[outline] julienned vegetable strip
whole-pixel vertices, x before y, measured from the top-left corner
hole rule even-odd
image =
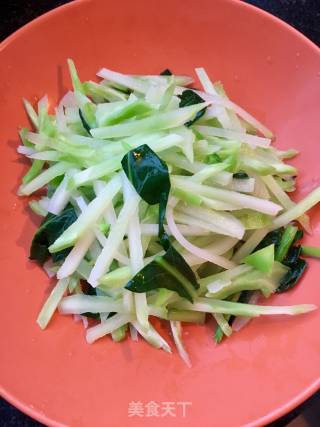
[[[295,286],[308,266],[304,256],[320,257],[319,248],[301,245],[302,233],[295,220],[307,231],[311,230],[306,212],[320,201],[320,188],[316,189],[300,202],[294,203],[288,194],[296,188],[297,169],[283,162],[298,153],[294,150],[280,151],[271,146],[273,134],[256,119],[230,100],[220,82],[212,82],[203,67],[195,70],[204,91],[185,87],[194,81],[186,76],[173,75],[168,71],[160,75],[128,75],[104,68],[97,73],[103,80],[82,82],[72,59],[68,62],[73,90],[67,91],[51,115],[48,95],[41,97],[36,109],[27,101],[23,101],[34,130],[22,129],[20,135],[22,143],[16,150],[31,161],[31,167],[22,180],[19,196],[37,195],[28,203],[32,211],[41,216],[41,224],[32,241],[29,258],[42,264],[49,277],[57,276],[57,281],[36,322],[44,330],[57,308],[64,315],[72,314],[84,320],[87,342],[91,343],[109,334],[115,343],[130,337],[136,341],[139,335],[151,345],[170,353],[171,346],[152,325],[151,316],[170,323],[172,338],[179,354],[189,367],[191,362],[183,342],[182,322],[204,324],[208,313],[218,322],[214,341],[219,342],[246,323],[247,319],[261,315],[292,315],[306,313],[315,309],[312,303],[281,307],[255,304],[259,298],[267,298],[275,292],[284,292]]]

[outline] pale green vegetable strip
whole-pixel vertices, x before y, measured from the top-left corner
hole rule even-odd
[[[69,276],[76,271],[85,255],[94,241],[95,239],[95,234],[93,230],[88,230],[84,235],[80,237],[71,251],[67,256],[64,261],[57,273],[58,280]]]
[[[139,220],[138,209],[136,209],[129,220],[128,227],[128,237],[131,271],[133,275],[137,274],[144,266],[143,257],[143,252],[141,240],[141,229]],[[135,293],[134,296],[137,320],[144,331],[147,332],[149,327],[148,314],[148,307],[145,293]],[[122,174],[123,190],[125,204],[131,199],[136,200],[138,197],[138,203],[140,202],[140,198],[124,173]]]
[[[204,324],[205,322],[205,313],[192,311],[182,310],[169,310],[168,314],[167,316],[168,320],[179,321],[183,322],[192,323]]]
[[[44,171],[28,183],[25,185],[20,186],[19,191],[19,195],[29,195],[38,190],[47,184],[55,178],[64,174],[73,166],[69,163],[65,162],[61,162],[55,164]]]
[[[72,59],[68,59],[67,62],[68,62],[69,70],[71,76],[73,87],[75,91],[79,91],[80,93],[84,94],[84,90],[83,89],[82,84],[78,76],[76,68],[74,63]]]
[[[256,305],[239,303],[227,301],[204,298],[200,298],[193,304],[184,300],[174,304],[174,308],[187,310],[202,311],[200,312],[214,313],[229,314],[239,316],[256,317],[262,315],[294,315],[307,313],[316,309],[317,307],[312,304],[305,304],[290,306],[260,306]]]
[[[268,200],[260,199],[253,196],[238,193],[233,191],[225,190],[205,185],[197,184],[189,180],[177,176],[171,177],[171,179],[174,186],[180,187],[184,188],[187,184],[189,191],[200,195],[236,205],[240,208],[248,208],[264,213],[271,215],[276,215],[282,208],[278,205]]]
[[[205,69],[200,67],[195,69],[197,75],[203,87],[204,91],[208,93],[208,94],[215,95],[219,96],[219,95],[217,91],[206,72]],[[214,107],[217,115],[217,117],[223,126],[225,128],[230,129],[231,127],[231,123],[230,119],[226,110],[223,106],[219,105],[215,105]]]
[[[114,257],[115,251],[117,251],[119,246],[120,245],[127,230],[128,225],[131,218],[135,213],[137,209],[139,202],[139,197],[137,194],[135,198],[134,196],[124,203],[123,207],[120,212],[116,223],[112,226],[106,243],[101,253],[97,259],[95,264],[90,274],[88,281],[93,287],[96,287],[101,276],[107,272]]]
[[[133,135],[142,132],[163,130],[177,127],[182,125],[189,120],[199,111],[208,105],[207,103],[202,103],[191,106],[181,108],[175,111],[164,112],[156,114],[147,118],[142,119],[127,123],[105,127],[92,129],[91,133],[93,137],[104,138],[113,138]]]
[[[30,103],[30,102],[25,99],[23,99],[23,102],[28,115],[35,128],[38,129],[39,125],[39,121],[38,116],[34,109]]]
[[[173,338],[177,349],[180,356],[185,362],[188,367],[191,368],[192,366],[189,355],[186,351],[182,341],[182,332],[181,323],[178,321],[170,321],[170,324]]]
[[[69,283],[69,279],[63,279],[59,280],[51,292],[48,298],[42,308],[37,318],[37,322],[41,329],[45,329],[52,317],[60,301],[68,287]]]
[[[81,314],[86,312],[97,313],[113,312],[124,313],[124,309],[123,305],[121,301],[115,301],[111,298],[106,296],[96,296],[81,294],[68,296],[62,299],[59,305],[59,311],[63,314]]]
[[[320,186],[310,193],[301,201],[291,208],[273,220],[272,229],[276,229],[286,225],[290,222],[298,218],[320,202]]]
[[[71,246],[94,224],[95,224],[110,204],[114,196],[117,194],[121,187],[120,177],[117,174],[106,186],[104,190],[89,204],[85,212],[83,212],[73,224],[66,230],[63,233],[49,248],[50,253],[58,252],[63,249]]]
[[[213,316],[217,323],[221,329],[223,331],[224,335],[229,336],[232,334],[232,329],[223,314],[219,313],[213,313]]]
[[[98,339],[108,334],[109,334],[133,320],[133,315],[129,314],[117,314],[97,325],[87,329],[86,335],[86,339],[88,343],[92,343]]]
[[[34,178],[38,176],[42,169],[44,165],[44,161],[40,160],[34,160],[30,168],[27,173],[26,173],[22,179],[23,184],[25,185],[32,181]]]
[[[157,348],[161,348],[165,351],[169,353],[171,353],[171,349],[169,345],[154,328],[150,325],[150,326],[147,332],[145,332],[141,329],[140,325],[137,321],[133,321],[132,323],[135,328],[143,338],[153,346]]]
[[[320,258],[320,248],[318,247],[307,246],[303,245],[302,248],[302,253],[303,255],[318,258]]]

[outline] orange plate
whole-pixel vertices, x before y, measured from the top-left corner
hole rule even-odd
[[[242,2],[226,0],[184,0],[149,0],[109,2],[96,0],[72,2],[35,20],[4,41],[1,47],[1,177],[1,296],[0,309],[2,336],[0,359],[1,384],[3,396],[23,411],[47,424],[75,426],[222,426],[263,425],[286,413],[311,395],[319,386],[320,346],[320,322],[319,311],[297,317],[258,318],[217,347],[212,341],[213,325],[184,327],[184,338],[193,362],[193,368],[189,370],[174,351],[173,356],[152,348],[143,341],[114,344],[108,337],[92,345],[86,344],[82,325],[67,317],[56,315],[45,332],[41,331],[34,321],[50,288],[47,277],[35,264],[28,261],[28,250],[36,225],[27,208],[27,201],[16,197],[17,186],[27,167],[14,150],[18,146],[17,128],[28,124],[20,98],[25,97],[32,101],[47,93],[52,104],[70,87],[66,64],[68,56],[74,59],[82,79],[93,79],[96,71],[103,66],[129,73],[157,73],[168,66],[177,73],[192,74],[195,66],[204,66],[214,79],[223,81],[229,95],[276,132],[278,148],[297,147],[302,153],[294,162],[300,172],[297,199],[319,184],[319,144],[320,54],[316,46],[292,28],[272,16]],[[319,264],[312,260],[304,278],[293,291],[272,297],[271,304],[320,303],[319,278]],[[128,417],[128,406],[131,401],[173,402],[177,416],[153,417]],[[320,209],[313,211],[314,236],[306,238],[309,243],[320,244]],[[178,402],[190,402],[184,418]],[[159,326],[166,336],[166,326]]]

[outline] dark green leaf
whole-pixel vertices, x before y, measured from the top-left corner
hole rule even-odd
[[[284,230],[283,227],[278,229],[277,229],[268,233],[260,243],[254,250],[255,251],[259,250],[263,248],[272,244],[276,245],[275,246],[275,250],[277,249],[281,241]]]
[[[163,225],[164,219],[170,188],[170,181],[168,169],[166,163],[160,159],[154,151],[147,145],[143,145],[132,150],[125,155],[121,161],[122,167],[128,178],[141,198],[150,205],[159,204],[159,238],[161,238],[164,232]]]
[[[177,292],[182,297],[187,299],[192,302],[196,294],[195,290],[199,288],[196,278],[192,270],[181,255],[170,245],[164,256],[155,258],[152,262],[145,267],[132,279],[128,283],[125,288],[133,292],[140,293],[162,288]]]
[[[97,296],[96,289],[91,286],[88,282],[82,282],[82,290],[85,295],[96,296],[96,294]],[[81,315],[86,317],[98,320],[100,320],[100,317],[99,313],[83,312],[85,313],[81,313]]]
[[[82,124],[84,129],[85,129],[90,136],[91,136],[90,130],[91,128],[87,121],[86,120],[80,108],[79,110],[79,114],[81,121]]]
[[[307,263],[304,259],[299,258],[291,267],[290,269],[282,279],[281,278],[280,284],[276,291],[277,293],[281,293],[286,291],[294,287],[303,274],[307,267]]]
[[[240,172],[235,173],[233,174],[233,178],[238,179],[248,179],[249,177],[249,175],[245,172],[240,171]]]
[[[302,239],[304,235],[304,231],[301,229],[299,229],[296,234],[295,237],[294,242],[292,243],[294,243],[301,240]]]
[[[166,69],[164,70],[159,74],[161,75],[166,76],[170,76],[172,75],[172,71],[171,73],[170,69]]]
[[[298,260],[300,256],[301,252],[301,247],[300,245],[298,246],[291,246],[291,247],[286,256],[283,262],[286,265],[290,267],[294,265]]]
[[[51,254],[49,253],[48,248],[77,218],[74,208],[69,206],[59,215],[48,214],[37,231],[33,239],[30,250],[30,259],[35,260],[42,264],[49,258]],[[55,263],[64,260],[70,251],[71,249],[69,248],[52,254],[52,258]]]
[[[192,90],[191,89],[187,89],[183,91],[181,95],[179,95],[180,100],[179,107],[184,107],[193,105],[205,102],[199,95]],[[205,108],[199,111],[192,120],[191,120],[184,124],[189,127],[190,126],[201,117],[203,116],[206,110],[206,106]]]

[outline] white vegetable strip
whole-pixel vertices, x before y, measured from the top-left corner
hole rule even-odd
[[[38,128],[39,122],[37,114],[34,109],[30,103],[30,102],[25,99],[23,99],[24,106],[29,117],[35,128]]]
[[[19,145],[17,148],[17,152],[20,154],[27,155],[25,156],[31,157],[35,152],[35,150],[33,148],[22,145]]]
[[[86,234],[85,234],[77,241],[75,245],[71,251],[67,256],[64,261],[57,273],[57,278],[61,279],[69,276],[75,272],[95,239],[95,234],[92,230],[88,230]]]
[[[124,203],[123,207],[120,212],[116,223],[112,226],[106,243],[91,272],[88,280],[90,284],[94,287],[98,286],[98,281],[102,275],[106,273],[108,270],[114,257],[115,251],[117,251],[119,246],[120,245],[127,230],[128,225],[131,218],[135,213],[137,209],[139,202],[139,197],[137,194],[135,198],[134,196]]]
[[[250,145],[254,147],[260,147],[267,148],[271,143],[271,139],[257,136],[234,131],[233,130],[217,128],[210,126],[199,126],[199,125],[194,128],[201,133],[206,136],[212,136],[225,138],[239,141]]]
[[[123,305],[121,301],[115,301],[111,298],[104,296],[96,296],[81,294],[74,295],[68,296],[62,299],[59,305],[59,311],[63,314],[81,314],[87,312],[98,313],[113,312],[124,313],[124,309]]]
[[[183,224],[177,224],[177,226],[181,233],[186,236],[196,236],[194,237],[208,235],[211,233],[208,231],[203,229],[203,228],[195,226],[187,226]],[[143,223],[141,224],[140,225],[142,234],[148,236],[157,236],[158,234],[159,225],[157,224],[153,224]],[[169,230],[168,226],[164,226],[165,232],[171,234],[170,230]]]
[[[303,200],[298,203],[293,207],[286,212],[274,219],[272,229],[279,228],[286,225],[290,222],[298,218],[314,206],[320,202],[320,186],[306,196]]]
[[[32,132],[28,132],[27,137],[26,137],[28,141],[36,145],[45,145],[47,140],[48,140],[48,137],[45,137],[47,136]]]
[[[257,317],[261,315],[294,315],[307,313],[316,309],[317,307],[312,304],[304,304],[292,306],[262,306],[231,302],[229,301],[218,300],[205,298],[198,298],[197,302],[193,303],[193,304],[186,300],[180,302],[175,304],[174,307],[181,309],[211,313],[231,314],[234,315],[250,317]]]
[[[95,236],[102,247],[106,244],[107,239],[105,235],[96,227],[95,227],[93,231]],[[112,200],[104,215],[104,217],[110,218],[110,213],[113,220],[109,223],[113,225],[116,221],[116,215],[113,207]],[[114,256],[116,260],[125,265],[129,265],[129,260],[127,256],[120,252],[116,251]],[[80,209],[83,213],[87,208],[87,204],[82,196],[78,196],[74,198]],[[103,185],[100,190],[96,192],[97,196],[101,193],[107,184],[103,183]],[[93,258],[97,258],[101,251],[99,244],[99,250],[97,256]],[[119,247],[124,248],[123,244]]]
[[[197,184],[189,180],[184,179],[177,176],[173,176],[171,180],[175,186],[183,189],[187,184],[189,192],[193,192],[198,195],[202,195],[211,198],[236,205],[240,208],[247,208],[271,215],[276,215],[282,208],[278,205],[268,200],[260,199],[250,195],[238,193],[233,191],[219,189],[217,188],[204,185]]]
[[[204,259],[222,267],[227,269],[234,267],[234,263],[222,257],[205,250],[197,247],[186,240],[180,232],[174,221],[172,207],[168,205],[166,216],[168,226],[172,234],[181,245],[190,252],[200,258]]]
[[[201,68],[195,68],[195,71],[202,85],[205,92],[209,94],[219,96],[219,95],[207,74],[205,70],[206,69],[199,67]],[[226,110],[223,106],[217,105],[210,107],[212,111],[214,108],[214,112],[216,116],[224,128],[228,128],[230,129],[232,125],[230,119]]]
[[[255,248],[263,239],[268,233],[270,229],[264,228],[256,230],[255,230],[251,236],[248,239],[238,250],[234,255],[232,259],[235,262],[239,262],[245,257],[251,253]]]
[[[97,72],[97,76],[102,78],[119,84],[124,86],[128,88],[144,94],[148,91],[149,84],[138,78],[123,74],[104,68],[101,69],[101,70]]]
[[[267,176],[262,176],[261,179],[266,184],[269,189],[274,195],[283,207],[287,210],[294,207],[296,205],[295,204],[290,198],[287,194],[280,186],[271,175]],[[312,232],[309,219],[307,215],[303,214],[298,218],[297,219],[307,232],[311,233]]]
[[[200,287],[201,286],[209,287],[212,283],[213,287],[217,285],[213,285],[218,281],[223,286],[224,286],[226,281],[229,281],[238,276],[252,270],[252,267],[245,264],[243,264],[235,267],[229,270],[218,273],[199,280]]]
[[[174,211],[174,218],[181,223],[192,226],[199,227],[212,233],[215,233],[230,236],[230,233],[224,229],[197,218],[192,217],[182,213],[178,211]],[[171,230],[170,229],[170,234],[172,234]]]
[[[249,178],[245,179],[233,179],[231,185],[230,184],[230,189],[234,191],[241,192],[249,193],[253,193],[255,188],[255,179],[253,178]]]
[[[179,210],[183,213],[191,216],[195,218],[201,218],[201,220],[212,224],[216,227],[226,232],[222,234],[227,234],[240,239],[243,237],[245,231],[243,226],[241,222],[236,218],[227,212],[215,212],[211,210],[201,207],[191,206],[179,206]]]
[[[223,254],[232,248],[238,241],[238,239],[233,238],[229,237],[225,237],[221,239],[220,239],[204,248],[205,250],[213,253],[216,255],[221,255]],[[203,263],[203,259],[194,255],[189,253],[185,254],[184,253],[182,254],[186,262],[191,266],[197,265]]]
[[[232,334],[232,329],[229,324],[226,320],[223,314],[217,313],[213,313],[213,316],[217,323],[220,327],[224,334],[224,335],[229,336]]]
[[[38,190],[42,187],[49,183],[53,179],[66,173],[73,166],[69,163],[65,162],[61,162],[55,164],[44,171],[26,185],[21,185],[19,189],[19,195],[29,195]]]
[[[68,175],[65,175],[62,181],[57,188],[51,198],[48,207],[48,212],[50,212],[56,215],[59,215],[67,205],[71,197],[72,192],[68,189],[69,177]]]
[[[204,205],[214,210],[230,211],[234,210],[238,210],[240,208],[237,206],[235,206],[229,203],[222,202],[217,200],[213,200],[206,197],[201,196],[201,200],[202,200]]]
[[[59,161],[61,157],[61,156],[57,151],[49,150],[48,151],[44,151],[31,153],[31,154],[27,156],[31,159],[49,161]]]
[[[69,281],[68,279],[59,280],[51,292],[48,298],[42,308],[38,316],[37,321],[41,329],[45,329],[52,317],[60,301],[68,287]]]
[[[241,316],[243,317],[236,317],[233,323],[232,324],[232,330],[237,332],[239,331],[246,325],[250,322],[251,318],[249,317],[245,317]],[[250,297],[248,304],[257,304],[261,296],[261,293],[258,291],[254,291]]]
[[[147,332],[145,332],[141,329],[140,325],[137,321],[133,321],[133,325],[140,335],[148,342],[153,346],[157,348],[161,348],[165,351],[169,353],[171,353],[171,349],[169,345],[155,329],[150,325],[150,326]]]
[[[261,176],[260,178],[267,186],[281,204],[286,210],[292,208],[295,204],[290,198],[282,189],[277,183],[271,175],[267,176]]]
[[[141,231],[138,213],[138,209],[137,208],[129,220],[128,229],[128,236],[131,270],[133,275],[137,274],[144,267],[143,256],[143,251],[141,241]],[[148,307],[145,293],[135,293],[134,296],[137,320],[144,331],[147,332],[149,327],[148,314]],[[130,182],[129,181],[123,172],[122,177],[124,200],[126,203],[131,199],[136,200],[138,197],[138,203],[140,202],[140,198]]]
[[[189,355],[186,351],[182,341],[182,333],[181,322],[177,321],[170,321],[170,324],[173,337],[176,346],[179,354],[189,368],[193,367],[192,366]]]
[[[265,126],[250,114],[241,107],[228,99],[224,98],[219,95],[213,95],[203,92],[195,90],[196,93],[204,100],[213,102],[215,104],[221,105],[233,111],[239,116],[251,125],[257,130],[262,133],[265,137],[269,138],[273,138],[273,133]]]
[[[92,343],[98,339],[106,335],[111,333],[115,330],[133,320],[133,315],[129,314],[117,314],[97,325],[87,329],[86,335],[86,339],[88,343]]]
[[[59,105],[59,107],[76,107],[77,105],[74,95],[75,94],[71,91],[68,91],[61,99]]]
[[[103,192],[100,193],[88,206],[85,212],[81,213],[77,220],[66,230],[63,233],[54,243],[49,249],[52,252],[57,251],[70,246],[94,224],[96,224],[98,220],[106,209],[107,209],[113,198],[121,188],[120,177],[117,175],[109,181]]]

